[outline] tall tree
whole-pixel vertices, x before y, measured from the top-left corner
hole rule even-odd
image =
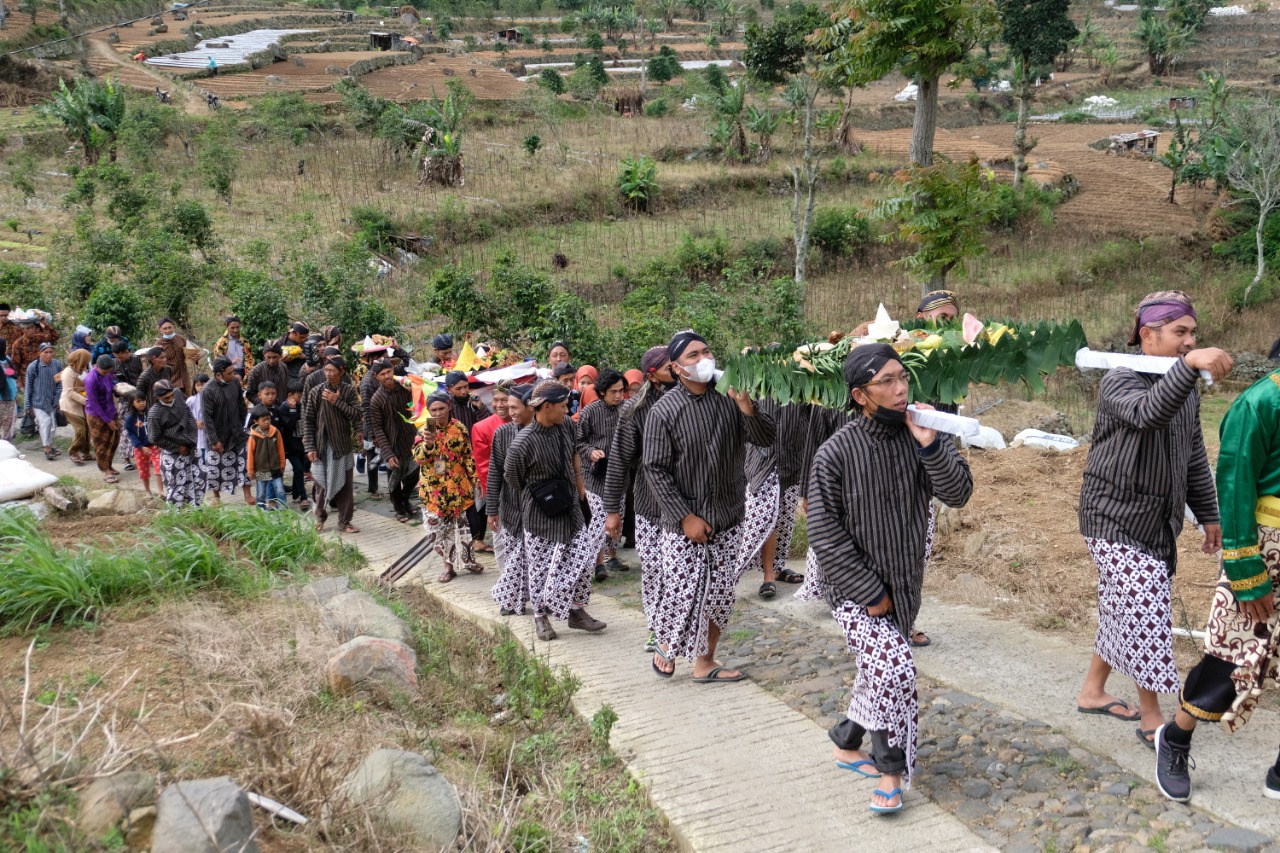
[[[836,0],[831,16],[835,23],[818,34],[818,46],[828,52],[827,60],[835,78],[850,83],[868,83],[882,78],[896,68],[916,82],[918,91],[910,152],[911,163],[923,166],[932,165],[940,77],[949,67],[963,59],[972,48],[996,36],[1000,26],[994,0]]]
[[[1079,32],[1069,17],[1070,0],[997,0],[1002,26],[1002,38],[1013,56],[1018,105],[1017,121],[1014,140],[1015,186],[1021,186],[1027,170],[1026,156],[1034,147],[1035,141],[1027,141],[1027,126],[1029,106],[1032,96],[1031,68],[1046,65],[1063,52]]]
[[[820,56],[810,36],[827,22],[827,17],[815,5],[794,3],[784,8],[767,28],[752,24],[747,27],[745,49],[742,58],[750,76],[757,81],[775,85],[784,83],[788,86],[783,98],[803,110],[803,135],[802,162],[790,168],[793,185],[792,217],[795,248],[794,280],[802,285],[807,279],[807,258],[816,200],[819,156],[814,144],[814,106],[820,88],[819,71]]]
[[[1229,112],[1226,122],[1233,145],[1226,167],[1232,190],[1238,201],[1250,202],[1257,208],[1258,216],[1255,228],[1256,256],[1256,274],[1243,293],[1240,305],[1247,305],[1253,292],[1261,282],[1266,272],[1265,224],[1268,218],[1280,205],[1280,106],[1269,101],[1254,103],[1237,103]]]

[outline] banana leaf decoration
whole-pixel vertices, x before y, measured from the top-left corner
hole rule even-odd
[[[964,342],[958,322],[938,326],[927,321],[903,321],[902,329],[928,331],[927,347],[917,333],[912,344],[896,343],[911,377],[911,400],[957,404],[965,399],[972,384],[1023,383],[1032,394],[1045,392],[1045,377],[1063,366],[1074,366],[1075,351],[1087,345],[1085,332],[1077,319],[1063,325],[1055,321],[990,323],[971,345]],[[854,342],[847,338],[834,345],[818,344],[779,347],[765,351],[731,355],[718,361],[725,374],[716,385],[746,390],[753,398],[771,398],[782,404],[814,403],[831,408],[846,408],[847,390],[842,371],[843,363]]]

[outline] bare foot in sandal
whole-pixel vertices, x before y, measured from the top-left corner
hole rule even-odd
[[[360,533],[360,529],[353,525],[349,524],[342,527],[342,532],[348,534],[356,534]]]
[[[437,581],[442,584],[448,583],[457,577],[457,574],[451,566],[446,566],[446,570],[438,576]]]

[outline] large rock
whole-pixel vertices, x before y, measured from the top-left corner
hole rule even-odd
[[[416,848],[427,850],[451,849],[461,828],[461,806],[454,786],[420,754],[392,749],[382,749],[373,752],[351,773],[339,788],[339,799],[349,807],[368,806],[375,820],[381,820],[388,829]]]
[[[333,598],[350,590],[350,579],[344,575],[337,575],[318,579],[301,588],[297,594],[305,601],[313,602],[323,607],[329,603]]]
[[[98,839],[107,834],[129,816],[133,810],[154,803],[155,780],[151,775],[143,772],[128,771],[96,779],[80,794],[77,824],[82,833],[91,838]]]
[[[410,646],[413,641],[413,632],[405,622],[394,615],[390,609],[376,601],[371,595],[361,590],[351,590],[331,597],[325,606],[324,621],[331,628],[336,631],[340,642],[344,643],[358,636],[367,636],[398,641]]]
[[[366,689],[384,695],[413,692],[417,689],[416,666],[416,654],[412,648],[398,641],[366,636],[359,636],[343,644],[329,658],[326,669],[329,688],[340,695]]]
[[[138,492],[132,489],[117,488],[107,491],[99,495],[89,502],[87,509],[88,513],[93,516],[100,516],[122,514],[135,514],[142,510],[144,506]]]
[[[178,782],[167,787],[160,797],[151,843],[151,853],[258,853],[259,849],[253,837],[254,830],[250,804],[243,790],[227,776],[212,779]]]

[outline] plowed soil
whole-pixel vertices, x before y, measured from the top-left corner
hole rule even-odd
[[[292,61],[276,62],[263,69],[226,74],[213,78],[201,78],[198,85],[224,99],[240,96],[260,95],[267,92],[318,91],[329,88],[340,79],[342,75],[326,73],[326,69],[333,67],[344,69],[359,61],[382,55],[373,51],[349,51],[296,55],[305,65],[299,66]]]
[[[1034,124],[1029,133],[1040,141],[1031,156],[1035,160],[1053,161],[1077,179],[1082,191],[1055,211],[1057,225],[1092,233],[1125,234],[1136,236],[1166,235],[1189,236],[1197,231],[1210,198],[1206,192],[1180,188],[1176,205],[1167,203],[1170,172],[1164,165],[1144,159],[1123,158],[1089,148],[1088,143],[1114,134],[1143,129],[1141,124],[1104,125],[1100,124],[1070,125]],[[1014,129],[1013,125],[984,125],[954,130],[938,129],[935,139],[935,150],[955,160],[976,155],[983,160],[1011,156]],[[911,130],[863,131],[858,137],[871,148],[906,161]],[[1167,144],[1162,137],[1157,150],[1163,152]]]
[[[397,101],[421,100],[437,95],[444,96],[446,82],[451,79],[460,81],[479,99],[510,99],[519,97],[526,86],[506,71],[467,57],[428,56],[416,64],[384,68],[363,76],[359,80],[373,95]]]

